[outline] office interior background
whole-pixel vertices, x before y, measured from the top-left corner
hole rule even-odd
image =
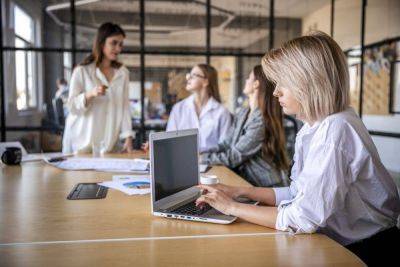
[[[372,136],[385,166],[394,173],[400,173],[398,153],[400,148],[400,0],[188,0],[184,1],[144,0],[1,0],[0,71],[1,113],[1,141],[19,141],[31,152],[41,152],[60,151],[65,118],[54,100],[57,78],[64,78],[69,82],[73,69],[91,50],[93,38],[99,25],[108,21],[119,24],[127,33],[120,59],[130,71],[130,100],[133,125],[137,132],[137,143],[141,142],[149,131],[164,129],[172,105],[189,94],[185,90],[185,75],[196,63],[210,63],[218,70],[220,88],[223,104],[233,113],[246,102],[242,94],[242,88],[251,69],[268,50],[312,30],[321,30],[331,35],[347,54],[350,74],[351,104],[361,117]]]

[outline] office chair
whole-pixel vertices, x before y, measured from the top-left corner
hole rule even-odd
[[[297,120],[293,117],[285,114],[284,117],[283,121],[283,125],[285,133],[286,143],[287,154],[290,162],[290,166],[287,174],[290,179],[291,174],[291,170],[293,165],[293,159],[295,151],[295,146],[296,136],[301,126],[299,121]]]
[[[65,124],[65,119],[64,115],[63,102],[61,98],[53,98],[52,100],[52,104],[53,108],[54,118],[56,123],[59,127],[63,128]]]

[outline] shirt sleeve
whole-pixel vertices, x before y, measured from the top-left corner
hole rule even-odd
[[[208,161],[207,158],[209,157],[210,153],[214,153],[221,152],[225,151],[230,148],[232,142],[235,126],[236,128],[237,121],[236,117],[235,117],[232,124],[224,137],[224,139],[218,143],[217,147],[214,147],[209,149],[205,151],[204,152],[201,157],[201,162],[205,163],[203,164],[208,164],[207,161]]]
[[[123,92],[124,98],[123,96],[124,101],[123,106],[123,115],[122,119],[121,128],[120,139],[124,139],[128,137],[134,137],[135,135],[132,129],[132,119],[130,114],[129,95],[129,75],[128,72],[125,78]]]
[[[220,119],[220,127],[219,138],[218,142],[222,142],[231,126],[232,122],[232,116],[231,114],[226,108]]]
[[[209,153],[202,158],[206,164],[221,164],[227,166],[231,168],[235,168],[256,154],[260,152],[264,138],[264,124],[261,116],[260,119],[249,124],[249,125],[244,132],[239,138],[237,142],[234,144],[231,143],[225,150],[218,152]]]
[[[275,205],[277,206],[284,200],[288,200],[292,199],[292,197],[290,193],[290,188],[288,187],[277,187],[275,188],[271,188],[274,190],[275,196]]]
[[[73,72],[70,83],[70,87],[68,100],[67,105],[70,113],[76,115],[83,114],[88,108],[88,106],[86,102],[85,94],[85,90],[83,82],[83,76],[82,67],[77,67]]]
[[[177,127],[177,121],[176,123],[177,117],[177,104],[175,104],[172,109],[168,120],[166,131],[174,131],[178,130]]]
[[[305,160],[303,169],[295,180],[302,181],[303,185],[298,187],[296,196],[290,201],[284,201],[279,204],[276,225],[276,229],[284,231],[288,231],[296,233],[313,233],[320,227],[324,227],[332,214],[343,208],[348,190],[348,184],[350,180],[345,178],[352,174],[348,167],[350,162],[344,152],[338,149],[333,145],[320,144],[320,145],[311,146],[306,159]]]

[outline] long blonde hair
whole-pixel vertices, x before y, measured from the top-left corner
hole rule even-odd
[[[262,58],[262,67],[267,76],[279,86],[283,87],[291,91],[300,105],[301,111],[301,115],[307,120],[316,121],[321,120],[331,114],[343,111],[349,106],[349,75],[346,57],[339,46],[333,39],[323,32],[317,31],[304,36],[296,38],[285,43],[279,48],[270,51]]]

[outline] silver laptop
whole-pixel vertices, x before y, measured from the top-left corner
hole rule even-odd
[[[195,186],[199,184],[198,144],[198,129],[191,129],[182,131],[162,132],[154,133],[150,134],[150,156],[151,158],[150,171],[152,181],[151,186],[152,192],[151,196],[152,202],[152,214],[156,216],[179,219],[214,223],[225,224],[232,223],[237,217],[225,215],[207,205],[201,208],[195,206],[195,201],[201,194],[200,190]]]

